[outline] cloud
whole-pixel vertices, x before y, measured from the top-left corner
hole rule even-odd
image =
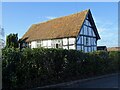
[[[40,17],[36,17],[40,19],[46,19],[44,20],[49,19],[53,19],[58,17],[52,16],[38,16]]]
[[[50,19],[54,19],[58,17],[53,16],[46,16],[45,18]]]
[[[36,20],[38,20],[35,22],[38,22],[39,19],[39,22],[45,22],[49,20],[57,18],[58,17],[52,16],[39,16],[39,18],[38,16]]]

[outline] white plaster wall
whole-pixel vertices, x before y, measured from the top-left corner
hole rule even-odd
[[[68,43],[67,38],[63,38],[63,45],[67,45]]]
[[[63,49],[68,49],[68,46],[63,46]]]
[[[75,44],[75,38],[69,38],[69,44]]]
[[[42,43],[43,41],[43,45],[41,46],[46,47],[47,47],[48,43],[48,40],[43,40]]]
[[[69,46],[69,49],[76,49],[75,46],[76,45],[73,45]]]
[[[48,42],[48,47],[51,47],[51,40],[47,40]]]
[[[56,44],[59,44],[59,48],[68,49],[68,48],[71,49],[75,49],[75,45],[71,45],[74,44],[75,44],[75,38],[64,38],[62,39],[47,40],[42,40],[41,43],[41,47],[48,48],[56,48]],[[31,48],[37,48],[37,41],[32,41],[31,44]],[[70,46],[68,46],[68,39],[69,41]],[[62,46],[62,41],[64,45],[65,45],[67,46]]]
[[[31,48],[37,48],[37,42],[36,41],[32,41],[31,44]]]

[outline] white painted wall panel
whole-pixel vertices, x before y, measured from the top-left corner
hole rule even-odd
[[[68,43],[67,38],[63,38],[63,45],[68,45]]]
[[[69,44],[75,44],[75,38],[69,38]]]
[[[43,40],[43,47],[48,45],[48,41],[47,40]]]
[[[69,49],[75,49],[75,45],[71,45],[70,47],[69,45]]]
[[[68,49],[68,46],[63,46],[63,49]]]
[[[36,41],[32,41],[31,44],[31,48],[37,48],[37,42]]]
[[[51,40],[48,40],[48,46],[51,47]]]

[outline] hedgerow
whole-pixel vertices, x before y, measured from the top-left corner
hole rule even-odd
[[[120,65],[120,62],[118,61],[119,55],[120,57],[120,52],[117,51],[115,52],[98,51],[89,53],[84,53],[80,51],[73,50],[57,49],[51,49],[37,48],[33,49],[27,48],[21,50],[13,48],[7,48],[2,50],[2,59],[3,57],[2,63],[3,89],[11,89],[11,90],[20,88],[23,89],[33,88],[35,87],[59,83],[68,81],[86,78],[95,76],[100,75],[117,72],[120,70],[118,66]]]

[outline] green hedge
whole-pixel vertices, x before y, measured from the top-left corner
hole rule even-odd
[[[95,76],[105,74],[116,72],[118,71],[118,67],[120,64],[120,62],[118,62],[119,55],[120,57],[120,52],[110,52],[100,51],[88,53],[84,53],[80,51],[73,50],[53,49],[45,49],[41,48],[31,49],[28,48],[24,49],[21,51],[18,49],[10,48],[6,48],[8,49],[3,49],[2,54],[3,59],[2,64],[3,70],[2,75],[3,73],[3,88],[6,89],[12,89],[19,88],[23,89],[32,88],[45,85],[52,84],[74,80],[86,78]]]

